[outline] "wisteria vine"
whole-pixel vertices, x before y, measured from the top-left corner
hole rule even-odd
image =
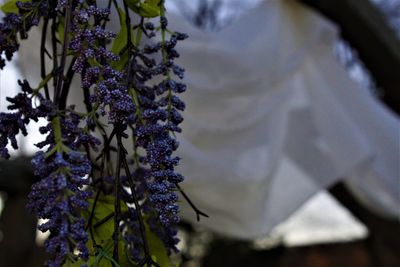
[[[40,149],[32,160],[33,172],[41,179],[33,185],[29,197],[28,209],[45,222],[38,226],[42,232],[50,231],[50,236],[45,242],[45,247],[50,256],[45,265],[50,266],[171,266],[167,255],[178,251],[176,247],[178,242],[176,225],[179,221],[178,191],[193,208],[198,218],[206,215],[194,205],[180,187],[184,177],[175,171],[180,159],[173,155],[179,145],[174,135],[181,132],[179,125],[183,120],[181,113],[185,108],[185,104],[178,95],[186,91],[186,85],[180,81],[184,75],[184,70],[174,62],[180,56],[176,49],[177,44],[187,38],[186,34],[172,31],[168,26],[163,0],[111,0],[107,1],[85,0],[27,0],[21,1],[9,0],[2,7],[5,16],[0,26],[0,69],[4,68],[18,50],[20,42],[29,37],[29,30],[33,27],[41,27],[40,61],[41,83],[34,88],[27,80],[17,81],[22,91],[13,98],[8,98],[10,112],[0,113],[0,156],[9,159],[9,146],[18,149],[17,134],[28,135],[27,126],[32,120],[46,119],[48,123],[39,129],[45,139],[35,145]],[[72,86],[73,79],[80,79],[84,110],[80,110],[69,102]],[[120,25],[120,31],[116,33],[108,29],[112,11],[116,12]]]

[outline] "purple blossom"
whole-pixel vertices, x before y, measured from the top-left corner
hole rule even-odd
[[[179,145],[173,136],[172,132],[180,132],[179,124],[184,120],[180,112],[185,109],[185,103],[176,95],[186,90],[186,85],[173,79],[173,74],[179,79],[183,78],[184,69],[174,63],[175,58],[179,56],[175,49],[178,42],[186,38],[185,34],[177,33],[171,35],[170,39],[152,44],[145,45],[143,49],[132,51],[133,55],[129,65],[131,69],[127,72],[136,74],[128,78],[129,83],[133,87],[140,107],[137,120],[134,125],[134,134],[136,142],[136,147],[141,147],[146,153],[140,158],[140,162],[145,166],[148,173],[143,181],[146,185],[147,200],[142,208],[143,212],[149,216],[148,220],[152,229],[160,238],[171,252],[176,250],[176,245],[178,241],[174,227],[179,220],[179,208],[177,204],[178,198],[176,193],[178,183],[183,181],[184,177],[173,169],[179,162],[179,158],[172,155]],[[157,84],[150,86],[150,81],[157,76],[164,76],[163,80]],[[168,24],[166,17],[161,17],[160,26],[165,30]],[[152,36],[151,32],[155,29],[154,25],[146,24],[147,35]],[[161,61],[157,63],[153,58],[154,54],[159,52],[163,54]]]
[[[89,208],[88,201],[94,190],[119,198],[126,204],[133,204],[121,214],[115,214],[116,227],[120,232],[132,260],[138,262],[148,257],[144,248],[145,240],[139,233],[143,227],[142,215],[151,229],[163,241],[169,252],[177,251],[176,225],[179,221],[179,211],[177,190],[184,177],[175,170],[180,159],[174,155],[179,145],[174,136],[181,131],[180,124],[183,120],[181,113],[185,108],[185,103],[177,96],[188,88],[180,81],[184,76],[184,70],[174,62],[179,56],[176,47],[187,35],[170,31],[167,19],[162,15],[157,28],[153,23],[141,21],[139,25],[132,25],[131,30],[140,29],[149,40],[147,45],[137,45],[135,40],[139,35],[134,36],[117,55],[107,48],[117,35],[106,28],[110,13],[109,8],[99,8],[96,1],[68,0],[49,1],[34,0],[25,2],[17,2],[19,14],[7,14],[0,26],[0,68],[4,67],[6,59],[10,61],[19,44],[18,37],[27,38],[27,31],[44,17],[52,22],[65,23],[66,39],[61,40],[50,24],[53,41],[53,54],[46,49],[40,56],[53,57],[53,70],[42,65],[42,78],[45,82],[45,74],[52,78],[33,90],[27,81],[19,82],[22,91],[14,97],[8,99],[10,113],[0,113],[0,156],[9,158],[8,145],[18,149],[17,134],[27,134],[26,124],[44,117],[49,123],[38,130],[46,137],[35,146],[41,149],[32,159],[33,173],[41,179],[32,186],[28,207],[38,218],[47,219],[38,227],[42,232],[50,231],[50,237],[45,243],[46,250],[52,255],[46,266],[62,266],[68,259],[78,257],[86,261],[89,257],[87,227],[91,227],[82,216],[82,211]],[[65,108],[67,102],[68,86],[75,73],[79,74],[87,112],[78,112],[72,107]],[[113,157],[118,150],[121,154],[125,176],[120,175],[109,167]],[[131,137],[134,156],[127,159],[121,139]],[[101,117],[107,118],[114,135],[108,135]],[[102,143],[93,135],[94,131],[99,132],[104,139],[102,150],[98,150]],[[54,81],[55,93],[49,94],[50,80]],[[162,41],[156,41],[152,39],[161,30]],[[112,141],[116,136],[119,148],[114,149]],[[102,163],[92,157],[99,152]],[[70,19],[59,20],[60,15]],[[44,87],[46,98],[41,93]],[[120,61],[126,64],[115,64]]]
[[[2,55],[4,55],[6,59],[10,61],[13,55],[19,48],[18,36],[22,39],[27,39],[28,37],[27,33],[33,26],[37,26],[41,17],[48,16],[49,10],[48,1],[43,1],[36,0],[28,2],[22,2],[18,1],[16,5],[19,11],[19,14],[10,13],[6,14],[4,18],[2,23],[0,23],[0,70],[5,66],[5,60]]]
[[[14,111],[13,113],[0,113],[0,156],[4,158],[9,158],[7,146],[9,143],[14,149],[18,149],[17,136],[21,132],[25,137],[28,133],[26,127],[30,122],[31,120],[38,121],[39,118],[45,117],[53,113],[53,106],[40,95],[32,96],[32,89],[26,79],[24,82],[18,81],[22,91],[14,97],[8,97],[7,100],[10,104],[7,109]],[[33,98],[37,99],[39,103],[36,107],[33,104]]]
[[[90,180],[87,178],[91,173],[92,164],[84,153],[76,151],[81,146],[82,138],[86,140],[95,140],[94,137],[88,137],[79,126],[80,118],[71,111],[65,117],[60,120],[61,133],[64,147],[58,147],[55,128],[58,124],[53,122],[52,127],[42,127],[42,132],[47,132],[48,136],[42,145],[50,145],[46,153],[41,151],[36,154],[32,161],[34,174],[42,179],[33,185],[29,197],[28,209],[40,218],[47,219],[47,222],[40,225],[39,228],[42,232],[50,231],[50,237],[45,243],[46,250],[53,255],[52,259],[48,262],[48,266],[60,266],[65,261],[67,254],[72,253],[78,248],[80,258],[87,260],[89,256],[89,252],[86,243],[88,240],[88,236],[85,230],[85,221],[80,215],[80,211],[88,209],[89,207],[87,200],[92,195],[90,191],[85,191],[84,186],[89,184]],[[94,146],[98,144],[98,141],[92,141]],[[73,243],[69,242],[73,239]]]

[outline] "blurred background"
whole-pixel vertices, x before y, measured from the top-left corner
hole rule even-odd
[[[181,248],[183,252],[177,260],[182,261],[182,266],[191,267],[250,266],[341,267],[400,267],[400,225],[398,220],[384,217],[374,213],[359,202],[341,181],[326,190],[320,192],[308,201],[287,220],[276,227],[266,236],[250,241],[241,241],[217,235],[206,229],[184,222],[180,224]],[[400,113],[400,0],[302,0],[303,4],[308,6],[324,16],[340,28],[341,38],[333,48],[339,60],[346,68],[350,76],[366,90],[369,90],[395,113]],[[45,236],[35,230],[37,222],[25,211],[26,197],[35,178],[30,171],[29,156],[34,153],[37,136],[32,135],[22,142],[22,148],[18,153],[14,152],[14,159],[8,162],[0,161],[0,267],[28,267],[42,266],[45,256],[42,246]],[[22,77],[16,65],[10,64],[0,75],[0,111],[6,111],[5,97],[16,92],[16,79]],[[211,11],[219,2],[215,1],[198,1],[196,19],[198,23],[213,15]],[[40,124],[31,126],[31,130],[37,129]],[[185,66],[189,71],[191,66]]]

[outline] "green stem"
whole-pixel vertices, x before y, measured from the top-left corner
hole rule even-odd
[[[52,123],[53,132],[55,141],[55,144],[58,145],[62,143],[62,136],[61,127],[60,118],[57,116],[53,118],[51,123]]]

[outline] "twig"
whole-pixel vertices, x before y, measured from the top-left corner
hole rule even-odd
[[[94,247],[98,246],[97,245],[95,240],[93,231],[92,227],[93,217],[94,219],[94,214],[97,203],[98,200],[101,192],[101,190],[99,189],[96,194],[93,204],[91,212],[89,217],[88,222],[85,228],[85,230],[89,230],[90,234],[93,244]]]
[[[133,178],[130,172],[128,164],[126,158],[126,151],[122,143],[121,135],[117,134],[117,142],[122,154],[121,155],[121,162],[125,170],[126,176],[128,177],[128,181],[135,207],[135,210],[138,217],[139,222],[139,226],[143,242],[145,257],[138,265],[139,267],[147,265],[147,267],[155,266],[158,267],[162,267],[153,260],[151,256],[145,231],[145,226],[143,217],[141,213],[139,201],[138,201],[135,189]]]
[[[76,59],[76,57],[74,57],[71,62],[69,67],[67,71],[66,77],[62,87],[61,93],[60,100],[61,101],[59,105],[60,109],[64,109],[66,107],[67,101],[68,96],[71,85],[75,72],[73,69]],[[85,105],[87,105],[86,102],[87,102],[85,97],[84,99]],[[91,111],[90,109],[89,113]]]
[[[94,230],[95,229],[99,227],[109,220],[114,217],[115,213],[113,212],[111,212],[111,213],[99,221],[95,224],[93,226]]]
[[[200,221],[200,216],[203,216],[209,218],[209,215],[208,215],[197,208],[195,205],[187,195],[184,191],[179,185],[180,184],[175,183],[175,185],[180,192],[191,207],[196,213],[197,221]]]
[[[68,34],[70,31],[71,22],[72,14],[72,0],[69,0],[66,9],[66,15],[65,24],[64,28],[65,28],[63,40],[63,46],[60,65],[59,73],[57,73],[58,75],[57,84],[55,90],[54,97],[54,101],[56,105],[58,105],[60,100],[60,93],[62,86],[61,88],[64,78],[64,71],[66,63],[67,53],[69,41],[68,38]]]
[[[44,80],[46,76],[45,56],[46,50],[45,46],[47,34],[47,31],[49,20],[50,19],[46,18],[44,20],[43,26],[41,39],[40,54],[41,75],[42,80]],[[49,90],[47,83],[44,84],[45,96],[48,101],[50,99]]]
[[[114,244],[113,257],[114,259],[118,264],[119,260],[118,242],[119,240],[119,226],[121,214],[120,191],[120,174],[121,166],[122,150],[120,146],[118,146],[117,157],[117,161],[114,182],[115,198],[115,202],[114,206],[115,206],[114,227],[113,240]]]
[[[51,32],[52,51],[53,66],[53,70],[52,71],[54,76],[53,79],[53,84],[54,88],[55,88],[57,84],[57,80],[56,71],[58,67],[57,47],[57,39],[56,34],[57,30],[56,21],[56,17],[52,19]]]

